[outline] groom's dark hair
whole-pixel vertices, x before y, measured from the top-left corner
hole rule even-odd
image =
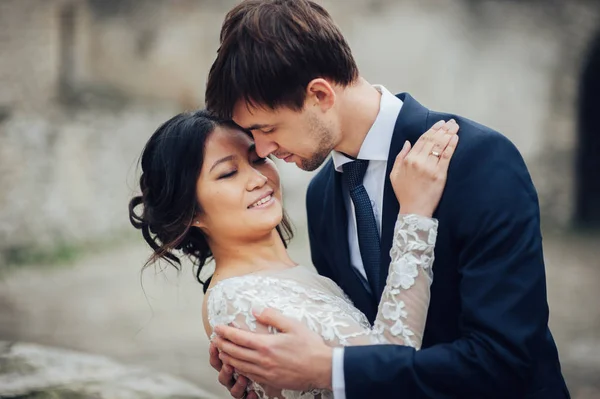
[[[218,54],[210,70],[205,96],[207,108],[223,118],[231,118],[233,109],[238,99],[255,106],[272,108],[287,107],[298,110],[303,107],[308,83],[315,78],[326,78],[339,85],[348,86],[358,79],[358,69],[347,42],[327,11],[321,6],[309,0],[246,0],[231,10],[227,15],[222,26]]]

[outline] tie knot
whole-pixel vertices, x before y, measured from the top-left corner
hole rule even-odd
[[[343,165],[343,175],[348,185],[348,189],[352,190],[362,184],[364,176],[366,172],[369,162],[368,160],[357,160],[347,163]]]

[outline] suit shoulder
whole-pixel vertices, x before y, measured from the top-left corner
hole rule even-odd
[[[489,156],[505,154],[520,155],[518,149],[510,139],[498,131],[467,118],[457,115],[430,111],[428,117],[428,123],[432,124],[440,120],[448,120],[452,118],[456,120],[460,127],[459,135],[460,139],[455,158],[460,158],[462,154],[469,154],[471,158],[474,152],[481,152],[483,156]]]

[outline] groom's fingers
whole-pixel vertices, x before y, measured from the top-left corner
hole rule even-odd
[[[258,375],[249,374],[247,375],[249,379],[264,386],[269,386],[269,381],[268,381],[264,378],[263,377]],[[249,399],[251,398],[250,394],[255,392],[253,391],[251,391],[245,399]]]
[[[218,350],[216,346],[212,343],[211,343],[209,347],[209,361],[211,366],[217,371],[221,371],[222,366],[222,362],[220,360],[218,356]]]
[[[231,389],[230,388],[230,393],[233,398],[240,399],[244,398],[247,386],[249,382],[247,378],[243,376],[240,375],[235,383]]]
[[[223,362],[232,367],[240,373],[246,375],[251,375],[257,377],[255,378],[252,379],[256,382],[264,382],[263,369],[262,367],[251,362],[245,361],[231,356],[226,353],[222,353],[221,356]]]
[[[215,343],[220,343],[224,340],[230,341],[239,346],[251,349],[257,349],[257,342],[258,334],[251,332],[246,331],[236,328],[228,326],[220,325],[215,327],[215,331],[217,335],[222,340],[214,340]]]
[[[254,311],[254,315],[258,321],[262,324],[266,326],[271,326],[275,328],[281,332],[288,332],[294,327],[297,322],[296,321],[284,316],[279,312],[271,308],[267,308],[260,313]]]
[[[217,346],[222,352],[218,355],[223,362],[224,353],[232,357],[243,360],[252,362],[256,362],[260,360],[260,356],[257,351],[240,346],[234,343],[219,337],[215,337],[214,341]]]
[[[233,377],[233,371],[232,367],[224,364],[220,371],[218,377],[218,381],[229,390],[231,390],[233,386],[234,386],[236,382]]]

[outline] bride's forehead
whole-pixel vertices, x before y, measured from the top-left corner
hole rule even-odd
[[[249,147],[253,145],[254,143],[253,137],[241,130],[227,127],[217,127],[209,139],[209,146],[212,144],[221,147],[226,147],[231,149],[235,148],[240,150],[247,151]]]

